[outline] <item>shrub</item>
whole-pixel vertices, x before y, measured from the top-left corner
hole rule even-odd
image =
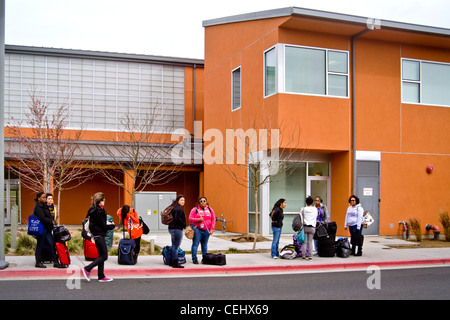
[[[17,240],[17,244],[16,253],[18,255],[30,255],[34,254],[34,251],[37,243],[36,239],[28,235],[20,235]]]
[[[446,241],[450,241],[450,219],[449,215],[447,211],[443,211],[445,212],[440,213],[440,221],[442,225],[444,230],[445,236]]]
[[[420,221],[415,218],[413,218],[409,219],[410,224],[411,228],[411,229],[415,235],[418,242],[421,242],[422,238],[421,226]]]

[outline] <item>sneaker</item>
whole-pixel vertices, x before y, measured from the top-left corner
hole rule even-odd
[[[278,259],[278,256],[273,256],[272,259]]]
[[[113,279],[105,276],[104,278],[97,280],[100,282],[109,282],[113,281]]]
[[[89,279],[90,273],[91,272],[86,271],[85,268],[82,268],[82,272],[85,278],[89,283],[90,281],[90,277]]]

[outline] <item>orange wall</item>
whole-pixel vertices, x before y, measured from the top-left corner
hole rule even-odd
[[[427,41],[422,37],[400,37],[394,36],[387,41],[378,39],[388,36],[389,30],[385,30],[381,33],[376,30],[356,40],[356,150],[367,151],[377,151],[381,152],[380,221],[380,234],[399,235],[398,222],[414,216],[420,219],[424,225],[428,223],[438,224],[438,210],[450,210],[448,192],[449,188],[450,132],[447,127],[450,122],[450,108],[407,104],[401,104],[401,58],[406,58],[450,62],[450,51],[440,48],[407,44],[397,41]],[[338,230],[342,230],[352,186],[351,123],[351,98],[336,98],[287,94],[277,94],[267,98],[263,98],[263,52],[277,43],[282,43],[351,51],[350,31],[347,36],[315,32],[287,28],[301,26],[288,17],[244,22],[207,27],[205,31],[205,128],[216,128],[221,130],[244,127],[250,119],[259,118],[263,113],[265,118],[288,127],[281,135],[289,136],[294,129],[301,128],[301,140],[297,146],[311,151],[331,153],[331,205],[332,219],[338,222]],[[247,232],[247,191],[231,181],[220,165],[205,165],[205,192],[213,195],[214,201],[219,201],[224,193],[227,198],[226,204],[219,203],[220,211],[227,211],[234,220],[246,226],[233,224],[232,231]],[[231,71],[241,65],[241,90],[242,108],[231,113]],[[428,164],[433,164],[437,170],[430,175],[424,171]],[[277,24],[286,26],[277,29]]]

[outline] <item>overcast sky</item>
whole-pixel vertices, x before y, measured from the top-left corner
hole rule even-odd
[[[311,1],[297,0],[224,0],[220,1],[212,0],[79,0],[6,0],[5,27],[6,44],[129,53],[204,59],[204,34],[203,21],[233,15],[292,6],[361,16],[424,25],[450,28],[450,0],[315,0]]]

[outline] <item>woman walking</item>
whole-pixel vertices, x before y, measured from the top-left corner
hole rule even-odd
[[[271,257],[274,259],[278,259],[279,255],[278,246],[279,248],[279,242],[281,235],[283,223],[284,216],[283,211],[287,204],[285,199],[281,198],[274,204],[271,214],[272,225],[273,237],[271,248]]]
[[[192,223],[194,231],[194,236],[191,249],[192,255],[192,260],[194,264],[198,264],[197,252],[199,244],[201,243],[201,247],[202,255],[207,254],[207,246],[210,235],[212,235],[214,231],[215,225],[215,215],[213,209],[207,205],[207,198],[203,196],[198,199],[198,203],[196,207],[192,208],[189,217],[189,221]]]
[[[180,195],[173,201],[172,205],[175,207],[172,209],[173,221],[169,224],[168,229],[171,236],[172,247],[171,248],[171,256],[170,265],[174,268],[184,268],[184,266],[180,265],[178,259],[178,250],[181,244],[183,236],[183,231],[186,227],[186,217],[184,212],[182,208],[185,203],[185,198],[183,195]]]
[[[98,282],[110,282],[114,279],[105,276],[104,271],[104,263],[108,258],[108,253],[105,238],[107,231],[115,228],[115,224],[107,224],[107,214],[104,208],[105,202],[105,195],[101,192],[97,192],[92,198],[92,204],[88,211],[87,216],[89,219],[89,227],[90,231],[93,236],[99,256],[90,264],[82,269],[83,274],[87,281],[90,281],[89,274],[94,267],[98,267]]]

